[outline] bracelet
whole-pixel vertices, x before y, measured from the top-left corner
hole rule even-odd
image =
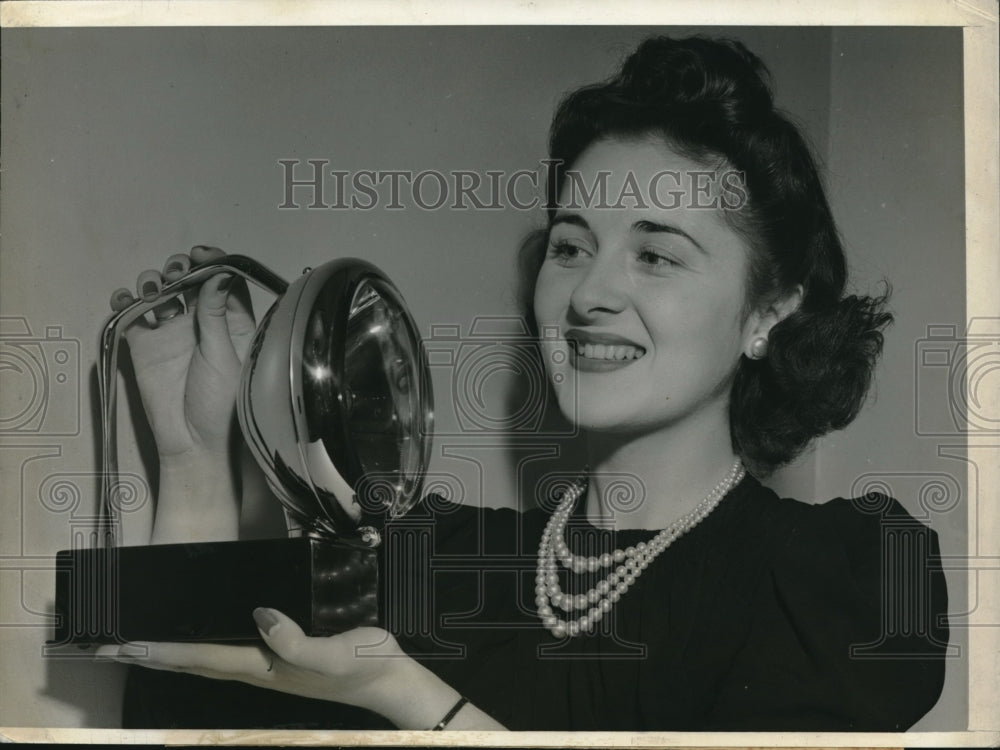
[[[465,696],[461,697],[442,719],[442,720],[433,727],[431,731],[438,731],[443,730],[464,706],[469,702]]]

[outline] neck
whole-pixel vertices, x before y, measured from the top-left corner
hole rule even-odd
[[[586,517],[594,524],[621,529],[661,529],[691,510],[725,478],[737,458],[732,449],[728,417],[725,413],[708,414],[704,413],[654,432],[631,435],[600,433],[588,433],[589,484],[585,501]],[[623,482],[633,493],[622,492]]]

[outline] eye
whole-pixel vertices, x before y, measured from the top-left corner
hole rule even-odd
[[[584,247],[574,242],[567,240],[554,240],[550,242],[547,257],[553,260],[560,265],[569,266],[577,265],[589,255],[589,251]]]
[[[637,254],[637,258],[640,263],[654,270],[669,270],[683,265],[674,257],[659,249],[644,247],[639,250]]]

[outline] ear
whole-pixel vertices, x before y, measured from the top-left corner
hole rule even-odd
[[[751,359],[760,359],[766,356],[767,343],[771,329],[778,323],[799,308],[802,302],[804,291],[802,285],[796,285],[792,290],[772,300],[767,306],[753,312],[749,317],[746,324],[743,345],[743,353]]]

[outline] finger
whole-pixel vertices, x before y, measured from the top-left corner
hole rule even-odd
[[[137,292],[143,300],[148,302],[156,300],[161,295],[164,279],[160,272],[150,269],[142,272],[137,279]],[[183,304],[175,298],[170,298],[153,309],[153,319],[157,325],[164,323],[181,314],[184,310]]]
[[[244,278],[238,276],[232,281],[227,302],[230,313],[236,318],[243,318],[243,320],[233,320],[239,324],[245,324],[251,328],[255,328],[255,322],[249,288]]]
[[[142,271],[137,278],[136,288],[137,296],[146,301],[154,301],[158,296],[163,284],[162,276],[159,271],[150,269]]]
[[[254,319],[249,291],[246,281],[241,277],[237,277],[229,290],[228,306],[231,313],[238,316],[245,316],[250,326],[254,325]],[[226,256],[225,252],[216,246],[199,245],[192,248],[191,255],[193,261],[196,266],[213,260],[217,260]]]
[[[315,659],[311,659],[313,648],[309,642],[313,640],[307,636],[295,622],[277,610],[266,608],[257,608],[252,612],[255,622],[266,644],[281,659],[296,666],[315,668],[319,665]]]
[[[165,282],[174,282],[186,275],[190,270],[192,266],[192,260],[188,254],[179,253],[170,256],[166,261],[162,271],[162,275]],[[197,289],[188,289],[183,292],[184,304],[188,312],[192,312],[192,306],[197,295]]]
[[[98,649],[97,658],[108,658],[152,668],[186,672],[230,680],[238,676],[259,676],[267,674],[269,665],[273,668],[273,656],[259,646],[240,646],[202,643],[135,642],[115,647],[102,647]]]
[[[121,660],[137,658],[144,658],[148,657],[148,649],[144,646],[131,643],[125,643],[123,644],[107,644],[98,646],[95,652],[95,658],[106,659]]]
[[[195,266],[203,265],[206,262],[224,257],[226,253],[218,247],[203,245],[197,245],[192,248],[190,255],[192,261]]]
[[[167,258],[167,262],[163,264],[163,278],[169,281],[175,281],[187,275],[191,270],[193,263],[191,256],[186,253],[178,253]],[[189,313],[194,311],[194,306],[198,296],[198,288],[190,288],[184,290],[183,296],[184,302],[184,306]]]
[[[220,248],[204,245],[197,245],[192,248],[188,257],[192,267],[197,267],[209,261],[224,257],[225,253]],[[188,312],[194,311],[197,305],[200,287],[196,287],[189,290],[185,295],[185,302],[187,306]]]
[[[308,637],[295,621],[277,610],[266,608],[258,608],[252,613],[266,645],[283,661],[298,667],[334,675],[346,668],[356,656],[377,656],[382,647],[386,647],[386,653],[393,653],[393,643],[385,631],[377,628],[358,628],[344,634],[325,637]]]
[[[136,300],[129,289],[125,288],[121,288],[112,293],[110,302],[112,311],[118,313],[132,305]],[[151,326],[144,316],[140,316],[137,320],[133,322],[125,332],[127,340],[134,330],[149,330]]]
[[[150,659],[149,649],[144,645],[132,643],[110,645],[101,645],[96,650],[94,656],[96,661],[111,661],[161,670],[176,671],[174,667],[161,664]]]
[[[112,293],[110,300],[110,305],[113,312],[119,312],[134,303],[135,299],[130,290],[126,288],[119,288]]]
[[[201,287],[196,305],[196,313],[200,334],[201,347],[205,355],[218,362],[231,358],[238,363],[238,358],[233,345],[226,316],[227,306],[228,288],[234,277],[229,273],[223,272],[210,277]]]
[[[191,267],[192,261],[189,255],[181,253],[172,255],[167,260],[163,268],[162,275],[167,282],[171,282],[176,280],[187,274]]]
[[[257,675],[267,672],[271,659],[260,646],[244,646],[190,643],[150,643],[150,661],[186,671],[198,670],[224,675]]]
[[[184,306],[179,298],[175,297],[159,305],[153,309],[153,315],[157,326],[163,324],[184,313]]]

